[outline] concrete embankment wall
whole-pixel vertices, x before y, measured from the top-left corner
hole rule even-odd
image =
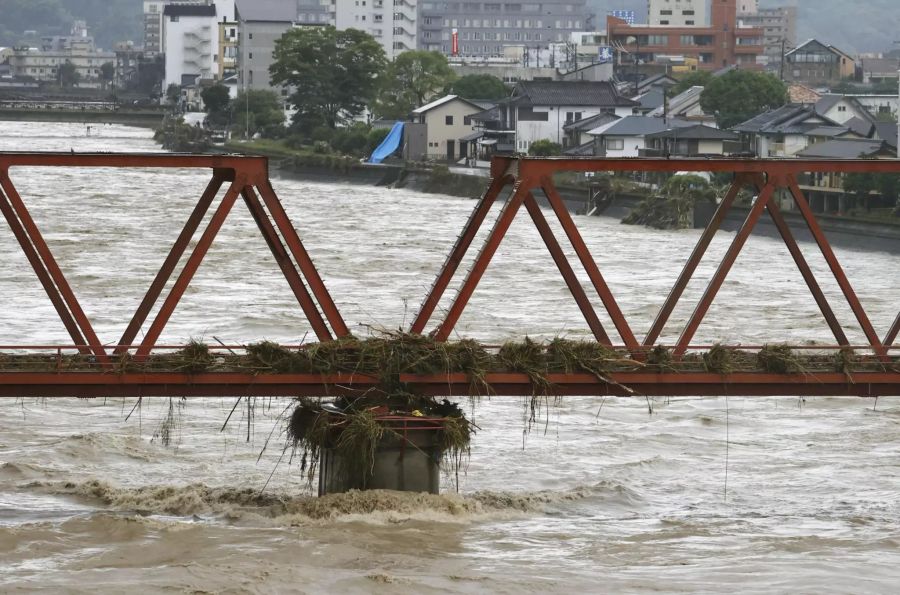
[[[47,109],[39,110],[0,109],[0,121],[58,122],[66,122],[86,124],[118,124],[141,127],[154,128],[161,126],[164,116],[162,112],[151,111],[131,112],[126,111],[82,110],[51,110]]]

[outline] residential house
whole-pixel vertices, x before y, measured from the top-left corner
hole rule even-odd
[[[509,98],[499,104],[499,115],[502,129],[511,131],[516,151],[527,152],[531,144],[538,140],[546,139],[569,148],[564,125],[604,113],[616,115],[621,117],[631,115],[639,103],[621,96],[617,92],[614,85],[608,82],[576,81],[531,81],[517,83]]]
[[[473,133],[472,115],[483,113],[484,108],[476,103],[455,95],[448,95],[413,110],[411,121],[426,125],[426,138],[428,158],[453,161],[470,156],[470,143],[476,139],[470,137]]]
[[[831,85],[846,79],[852,78],[855,74],[855,61],[843,51],[814,39],[811,39],[786,53],[784,71],[786,80],[803,82],[814,86]]]
[[[706,113],[700,105],[700,101],[704,86],[693,86],[680,94],[668,99],[666,103],[649,112],[648,116],[657,117],[669,117],[691,121],[713,127],[717,127],[715,116]]]
[[[898,69],[900,69],[900,59],[894,58],[864,58],[861,60],[862,82],[866,84],[874,84],[889,81],[896,81],[898,77]]]
[[[683,157],[716,156],[730,155],[741,152],[740,136],[736,133],[700,124],[695,124],[686,127],[676,126],[664,131],[645,135],[646,150],[643,155],[650,156],[674,156]]]
[[[564,127],[566,138],[565,143],[567,147],[566,154],[577,154],[584,151],[578,151],[579,147],[589,147],[591,151],[589,154],[593,154],[594,137],[590,132],[605,125],[614,123],[622,118],[612,113],[602,113],[596,115],[567,123]]]
[[[600,126],[589,133],[595,137],[595,154],[607,157],[638,157],[644,155],[648,147],[647,142],[647,136],[668,131],[673,128],[686,128],[695,124],[675,119],[666,119],[643,116],[627,116],[611,124]]]
[[[788,85],[788,95],[790,103],[806,103],[813,104],[821,100],[822,94],[805,85],[796,82]]]
[[[741,134],[746,149],[761,157],[792,157],[807,147],[811,142],[832,137],[834,133],[849,134],[848,129],[837,122],[818,114],[814,105],[789,104],[761,114],[731,129]]]
[[[900,111],[898,108],[898,94],[892,94],[853,95],[853,97],[871,113],[874,117],[884,119],[891,118],[896,119]]]
[[[858,197],[845,191],[844,186],[846,174],[835,172],[819,172],[800,176],[799,185],[803,189],[813,211],[818,213],[841,214],[853,209],[861,207],[869,208],[875,206],[893,206],[893,200],[887,201],[878,196],[872,196],[864,204],[860,204]],[[878,139],[836,139],[825,142],[816,143],[797,153],[797,157],[815,159],[896,159],[896,147],[890,147],[887,141]]]
[[[876,119],[856,97],[834,94],[824,94],[815,104],[815,108],[817,113],[827,118],[840,124],[845,124],[853,120],[856,120],[873,124]]]

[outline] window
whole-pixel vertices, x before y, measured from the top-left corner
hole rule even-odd
[[[607,138],[605,141],[607,151],[608,150],[624,150],[624,139],[618,138]]]
[[[253,54],[254,53],[250,52],[248,54],[248,59],[252,60],[253,58]]]
[[[452,115],[448,115],[446,116],[445,117],[445,125],[451,126],[454,122],[454,118]]]
[[[252,40],[253,38],[253,33],[251,32],[252,33],[248,33],[248,39]]]
[[[549,112],[536,112],[530,107],[520,107],[518,111],[518,119],[521,121],[549,121]]]

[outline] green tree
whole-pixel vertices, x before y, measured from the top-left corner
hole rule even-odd
[[[561,154],[562,148],[560,144],[551,141],[547,139],[541,139],[532,143],[529,148],[528,154],[534,156],[556,156]]]
[[[68,61],[58,67],[57,74],[59,85],[64,88],[70,88],[76,86],[80,80],[80,73],[78,73],[75,65]]]
[[[721,76],[713,78],[705,88],[700,99],[701,106],[707,113],[715,115],[720,128],[730,128],[768,110],[785,104],[788,100],[788,94],[784,83],[774,76],[770,74],[745,70],[733,70]]]
[[[712,79],[712,72],[699,70],[698,71],[694,71],[681,78],[678,83],[671,88],[668,92],[668,97],[673,97],[680,94],[694,86],[701,86],[705,87]]]
[[[318,124],[325,124],[334,129],[339,123],[359,114],[375,97],[379,77],[383,75],[387,59],[381,46],[371,35],[351,28],[340,32],[332,26],[291,29],[276,42],[273,65],[269,68],[273,84],[293,87],[294,91],[290,97],[290,103],[298,110],[293,122],[300,128],[308,131]]]
[[[180,86],[174,83],[168,85],[166,92],[166,98],[168,103],[173,107],[177,105],[181,97],[181,90]]]
[[[207,119],[208,124],[216,126],[222,126],[227,124],[230,119],[230,106],[231,100],[228,88],[221,84],[217,84],[205,88],[201,93],[201,98],[208,114]]]
[[[283,135],[285,116],[278,93],[268,90],[251,90],[240,92],[233,103],[235,126],[237,132],[246,134],[248,132],[251,137],[258,133],[267,137],[278,137]]]
[[[469,99],[497,100],[509,96],[509,90],[503,82],[497,77],[487,74],[477,74],[473,75],[466,75],[453,82],[450,88],[450,93]]]
[[[418,50],[405,52],[401,54],[388,66],[380,88],[379,101],[377,110],[380,116],[391,118],[403,118],[414,109],[421,106],[448,87],[455,78],[455,74],[450,67],[446,57],[439,52]]]
[[[101,65],[100,70],[100,79],[104,88],[108,88],[109,85],[113,82],[115,74],[115,65],[111,62],[106,62]]]

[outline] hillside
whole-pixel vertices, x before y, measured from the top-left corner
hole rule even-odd
[[[0,46],[7,46],[19,43],[34,43],[36,39],[24,35],[24,31],[37,31],[37,37],[44,35],[63,35],[68,33],[74,20],[86,20],[98,46],[109,50],[116,41],[133,40],[140,44],[142,37],[142,0],[0,0]]]
[[[895,40],[900,40],[900,2],[896,0],[857,0],[852,2],[845,0],[795,0],[798,7],[798,42],[815,37],[834,45],[852,54],[863,52],[878,52],[890,49]],[[647,0],[587,0],[598,14],[598,28],[605,28],[605,16],[610,9],[632,9],[637,11],[640,19],[646,16]],[[763,6],[781,6],[791,4],[782,0],[761,0]]]

